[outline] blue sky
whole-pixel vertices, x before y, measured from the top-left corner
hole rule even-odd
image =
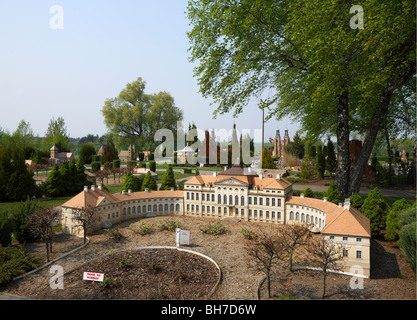
[[[146,80],[146,93],[168,92],[174,97],[176,105],[183,110],[185,123],[195,122],[199,129],[222,128],[230,129],[234,121],[239,129],[261,129],[261,112],[257,109],[255,101],[245,108],[244,113],[235,119],[229,114],[211,118],[215,107],[198,92],[197,80],[193,75],[194,65],[188,61],[189,42],[185,32],[191,29],[186,18],[187,0],[121,1],[63,1],[38,1],[0,0],[0,127],[13,133],[21,119],[29,122],[35,134],[43,137],[51,118],[64,117],[70,137],[80,137],[90,134],[102,135],[107,131],[101,111],[105,100],[116,96],[129,83],[140,77]],[[265,141],[274,136],[276,129],[280,129],[282,136],[286,128],[292,138],[299,126],[287,120],[278,122],[271,119],[265,126]],[[50,28],[50,20],[55,15],[50,13],[50,7],[57,5],[63,8],[64,28],[55,30]]]

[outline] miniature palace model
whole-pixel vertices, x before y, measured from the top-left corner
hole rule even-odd
[[[89,190],[86,186],[83,191],[62,205],[62,229],[64,233],[77,234],[82,233],[82,229],[72,217],[73,210],[89,207],[96,207],[102,218],[98,227],[108,226],[131,218],[143,216],[176,215],[217,218],[231,217],[245,221],[281,224],[307,223],[312,227],[310,231],[320,233],[326,239],[344,243],[344,271],[349,273],[352,267],[360,267],[362,276],[369,277],[370,271],[370,241],[371,235],[369,219],[350,205],[349,199],[337,205],[326,200],[293,196],[292,184],[279,174],[274,177],[266,177],[251,168],[244,168],[236,165],[224,171],[217,173],[194,176],[184,183],[184,191],[169,190],[132,192],[128,190],[121,193],[111,194],[98,187],[92,186]]]

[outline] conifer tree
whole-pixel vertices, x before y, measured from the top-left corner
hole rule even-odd
[[[370,219],[371,229],[371,233],[378,233],[381,229],[381,227],[384,228],[386,222],[386,218],[389,212],[389,206],[385,201],[380,191],[377,187],[369,193],[362,206],[360,211],[368,218]]]
[[[150,171],[148,171],[144,178],[141,189],[143,191],[145,191],[145,189],[153,190],[157,190],[157,185],[155,179],[151,176]]]
[[[167,169],[164,175],[161,185],[160,190],[169,190],[172,188],[177,189],[177,187],[173,171],[172,166],[173,165],[169,164]]]

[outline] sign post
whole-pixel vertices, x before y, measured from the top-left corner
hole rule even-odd
[[[83,274],[83,280],[87,280],[94,281],[103,282],[104,278],[104,274],[99,273],[85,272]]]
[[[176,231],[176,245],[177,247],[181,245],[189,245],[190,243],[190,231],[184,230],[179,229],[181,228],[177,228]]]

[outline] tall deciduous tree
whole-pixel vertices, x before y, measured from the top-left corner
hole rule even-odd
[[[57,119],[53,118],[51,119],[46,132],[44,141],[49,147],[56,146],[60,152],[69,151],[69,136],[66,125],[65,126],[65,121],[63,117],[58,117]]]
[[[188,3],[188,17],[193,28],[188,34],[191,44],[191,61],[198,62],[195,72],[203,96],[212,98],[218,106],[213,114],[224,113],[234,110],[234,115],[240,114],[252,97],[259,97],[261,108],[271,110],[268,118],[275,117],[279,119],[288,116],[299,121],[304,131],[315,137],[329,133],[336,134],[338,151],[337,186],[343,198],[358,192],[364,170],[371,153],[382,121],[387,115],[392,95],[409,81],[415,73],[416,55],[415,3],[411,1],[381,3],[376,0],[369,0],[362,3],[366,21],[364,29],[351,29],[350,24],[352,3],[342,1],[325,2],[312,0],[275,1],[263,0],[223,1],[195,0]],[[363,146],[353,172],[350,172],[349,140],[351,130],[364,134]],[[265,89],[271,90],[268,99],[260,96]]]
[[[145,82],[140,77],[137,80],[127,84],[117,97],[106,100],[102,109],[102,113],[105,119],[105,123],[108,128],[113,134],[125,138],[132,143],[136,140],[140,142],[153,142],[154,133],[159,129],[165,128],[176,132],[176,122],[182,119],[182,111],[175,105],[173,97],[168,92],[160,92],[156,94],[145,94]]]

